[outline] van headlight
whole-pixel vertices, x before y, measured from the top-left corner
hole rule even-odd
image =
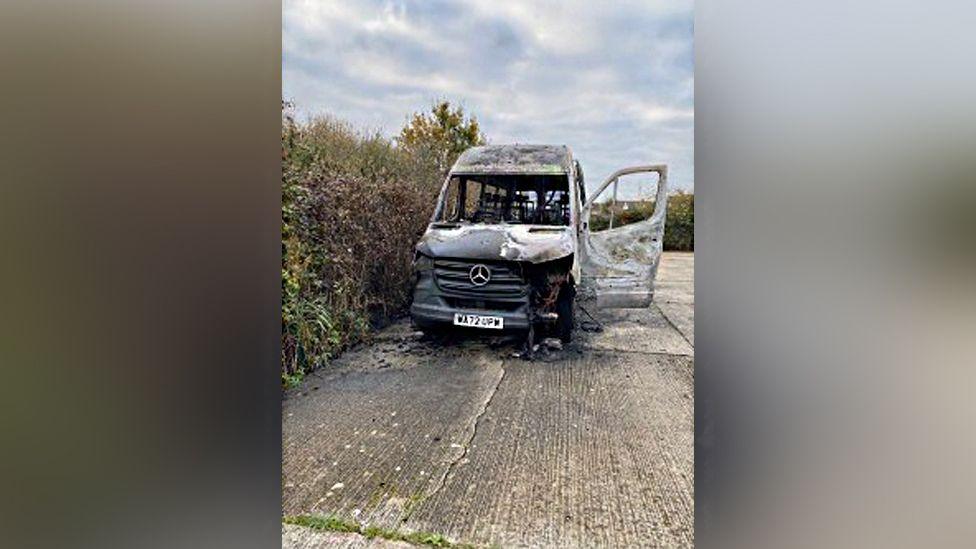
[[[416,253],[413,265],[415,271],[428,271],[433,269],[433,259],[418,252]]]

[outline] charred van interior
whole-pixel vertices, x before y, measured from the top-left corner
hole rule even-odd
[[[436,221],[442,223],[470,222],[487,224],[498,223],[566,226],[570,224],[570,200],[568,178],[564,175],[463,174],[452,176],[445,192],[443,201],[437,213]]]

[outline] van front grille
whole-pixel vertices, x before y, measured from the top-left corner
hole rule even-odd
[[[436,283],[442,290],[465,296],[488,298],[518,298],[527,295],[527,286],[522,277],[520,268],[517,263],[472,261],[468,260],[443,260],[439,259],[434,261],[434,271]],[[471,280],[471,272],[474,267],[479,264],[487,267],[491,275],[489,280],[486,284],[479,286],[474,284]]]
[[[472,299],[468,298],[462,298],[446,297],[445,299],[450,306],[457,309],[464,309],[494,311],[514,311],[525,305],[523,300]]]

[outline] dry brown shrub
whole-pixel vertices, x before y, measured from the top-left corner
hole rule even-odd
[[[398,149],[392,141],[377,134],[365,134],[334,118],[318,118],[299,124],[284,109],[282,131],[283,176],[282,183],[282,375],[288,381],[316,367],[347,346],[367,336],[370,327],[379,325],[404,312],[410,297],[411,267],[414,245],[429,220],[442,180],[436,164],[422,154]]]

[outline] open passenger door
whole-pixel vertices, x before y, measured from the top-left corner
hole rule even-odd
[[[649,165],[621,169],[610,175],[585,202],[581,216],[580,239],[582,277],[579,296],[585,300],[595,300],[598,308],[625,308],[648,307],[652,302],[655,278],[663,248],[663,240],[667,202],[667,165]],[[614,227],[613,220],[617,206],[617,187],[622,176],[641,173],[657,173],[659,178],[655,195],[653,213],[646,219],[630,224]],[[590,219],[596,200],[613,185],[613,199],[610,206],[610,228],[590,233]]]

